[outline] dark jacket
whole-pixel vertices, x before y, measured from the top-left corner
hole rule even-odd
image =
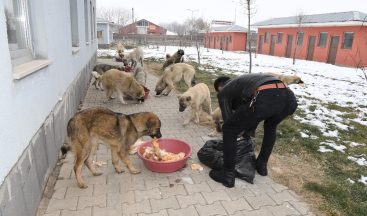
[[[250,101],[252,97],[255,92],[256,88],[264,83],[271,81],[277,81],[278,79],[271,75],[258,73],[256,74],[248,74],[242,75],[236,78],[227,81],[224,87],[218,94],[218,98],[219,104],[221,109],[224,122],[231,116],[233,112],[239,105],[244,103]]]

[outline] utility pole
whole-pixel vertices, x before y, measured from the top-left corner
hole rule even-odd
[[[132,23],[134,23],[134,8],[132,8]]]

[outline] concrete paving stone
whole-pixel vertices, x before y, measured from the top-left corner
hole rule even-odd
[[[211,190],[208,184],[206,183],[208,182],[202,182],[198,184],[189,185],[191,184],[185,184],[185,187],[189,195],[190,194],[201,192],[211,192]]]
[[[246,210],[242,211],[241,211],[243,215],[244,216],[273,216],[273,214],[268,210],[270,209],[264,208],[260,208],[260,209],[249,211]]]
[[[76,197],[83,196],[92,196],[93,190],[93,185],[91,185],[87,188],[83,189],[72,187],[68,187],[66,192],[66,196],[67,198],[72,197],[78,196]]]
[[[241,198],[234,201],[221,201],[221,202],[223,206],[230,215],[235,214],[233,213],[239,212],[245,210],[252,210],[251,206],[250,206],[244,198]]]
[[[61,215],[62,216],[88,216],[92,215],[92,209],[90,206],[89,208],[81,209],[83,210],[72,211],[66,210],[62,210]]]
[[[290,203],[286,202],[281,205],[277,206],[268,206],[264,207],[266,208],[275,216],[286,216],[293,215],[291,216],[301,215],[297,210],[293,208],[293,207]]]
[[[220,183],[216,182],[215,181],[211,179],[207,179],[207,181],[206,181],[209,186],[210,187],[212,191],[223,190],[224,190],[227,188]],[[237,189],[239,188],[235,187],[233,187]],[[209,175],[208,177],[210,178]]]
[[[277,192],[282,192],[284,190],[288,190],[289,188],[283,185],[273,182],[271,185],[273,189]]]
[[[299,212],[303,215],[309,214],[310,212],[310,206],[307,204],[303,202],[301,202],[297,200],[295,201],[289,201],[290,204]]]
[[[63,187],[55,189],[54,188],[54,193],[52,194],[52,198],[57,199],[64,199],[66,194],[67,188],[68,187]]]
[[[118,205],[118,206],[102,208],[98,207],[93,207],[93,216],[122,216],[122,209],[121,205]]]
[[[194,193],[196,194],[186,195],[188,196],[177,195],[176,197],[182,209],[183,208],[187,208],[188,206],[198,204],[203,205],[207,204],[204,198],[201,193]]]
[[[120,184],[119,183],[116,183],[112,184],[94,184],[93,187],[93,196],[98,196],[104,194],[119,193],[120,188]]]
[[[256,196],[245,196],[245,198],[249,204],[250,204],[252,208],[257,209],[258,209],[263,206],[270,205],[276,206],[275,205],[277,204],[266,194],[259,194]]]
[[[144,200],[144,201],[136,203],[128,204],[130,203],[123,203],[122,206],[122,211],[124,216],[127,215],[131,215],[141,213],[145,213],[149,214],[152,213],[151,206],[149,200]]]
[[[55,211],[55,212],[43,214],[43,216],[61,216],[61,211]]]
[[[124,192],[134,190],[146,190],[146,188],[145,184],[144,179],[140,179],[138,182],[137,180],[133,182],[120,182],[120,192]]]
[[[147,190],[148,189],[156,188],[161,187],[168,187],[170,184],[168,178],[164,177],[163,178],[149,179],[144,179]]]
[[[163,210],[162,210],[156,213],[147,214],[143,213],[139,213],[138,216],[168,216],[167,210],[165,209]]]
[[[49,213],[59,210],[77,210],[78,197],[69,197],[71,198],[61,199],[63,200],[52,198],[51,198],[48,206],[46,212]]]
[[[250,188],[250,189],[255,195],[260,194],[266,192],[264,193],[273,194],[277,192],[272,188],[270,184],[258,184],[254,185],[256,184],[251,185],[251,184],[245,187],[249,188]]]
[[[154,199],[160,199],[162,198],[160,190],[157,188],[152,188],[154,189],[146,190],[137,190],[133,192],[135,192],[135,196],[136,202],[139,202],[143,200]]]
[[[90,175],[84,177],[86,182],[87,182],[88,186],[92,186],[92,184],[107,184],[107,175],[94,176],[92,174],[88,174]]]
[[[70,179],[71,177],[72,172],[74,172],[73,169],[73,164],[69,162],[65,162],[67,163],[63,163],[62,168],[61,166],[60,172],[58,178],[61,179]]]
[[[199,216],[199,215],[197,211],[194,206],[189,206],[189,207],[181,209],[176,210],[172,209],[168,209],[168,215],[171,216]]]
[[[166,187],[159,187],[160,193],[161,191],[162,198],[165,198],[178,195],[187,195],[187,193],[183,185],[175,184],[171,184],[170,186]]]
[[[195,207],[197,210],[200,216],[204,216],[223,215],[227,215],[227,213],[226,211],[219,201],[212,204],[206,205],[195,205]]]
[[[204,198],[207,202],[209,204],[211,204],[217,201],[231,201],[231,199],[228,195],[225,190],[218,190],[220,191],[208,192],[202,192],[202,194]]]
[[[268,194],[277,204],[281,204],[288,201],[296,201],[296,198],[295,198],[290,194],[288,190],[284,190],[284,191],[277,193],[268,193]]]
[[[200,183],[208,180],[208,174],[203,172],[196,171],[196,172],[190,175],[189,175],[193,180],[196,183]],[[202,168],[208,168],[204,166],[206,165],[200,164],[204,167]],[[199,163],[197,162],[191,162],[194,163]]]
[[[128,203],[131,204],[135,203],[135,196],[134,191],[126,191],[128,192],[118,193],[108,193],[107,196],[107,206],[110,207],[115,206],[119,206],[124,203]]]
[[[225,188],[225,191],[226,189],[228,195],[230,196],[231,200],[236,200],[243,197],[251,196],[255,196],[251,190],[247,188],[239,188],[233,187],[235,188]]]
[[[160,199],[150,199],[150,203],[152,208],[152,213],[157,212],[163,209],[179,209],[180,207],[176,198],[177,197],[168,197],[170,198]]]
[[[114,173],[108,173],[107,176],[107,184],[114,184],[119,183],[123,184],[127,183],[131,183],[132,179],[131,181],[131,175],[126,173],[123,173],[119,174],[114,171],[112,172]]]
[[[243,213],[241,212],[236,212],[236,213],[229,215],[232,216],[243,216]]]
[[[79,197],[78,208],[78,210],[83,209],[87,207],[97,206],[103,208],[107,206],[106,201],[107,203],[107,198],[106,194],[102,194],[104,195],[97,196],[83,197]]]
[[[256,173],[254,180],[254,184],[272,184],[274,183],[272,179],[268,176],[262,176]]]
[[[54,188],[57,189],[62,188],[73,187],[77,187],[75,178],[73,179],[59,179],[57,180],[55,185]]]

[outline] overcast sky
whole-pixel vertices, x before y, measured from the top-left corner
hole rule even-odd
[[[236,21],[236,24],[245,26],[247,20],[244,12],[244,8],[238,4],[239,0],[152,0],[97,0],[97,7],[103,7],[107,8],[111,7],[115,8],[120,7],[130,10],[134,7],[135,19],[145,19],[157,24],[162,23],[167,23],[175,21],[182,22],[193,15],[195,17],[201,17],[209,21],[214,20]],[[333,12],[352,11],[358,11],[367,13],[367,0],[302,0],[254,0],[254,6],[256,13],[252,16],[253,23],[271,18],[289,16],[294,16],[301,11],[304,14],[313,14]]]

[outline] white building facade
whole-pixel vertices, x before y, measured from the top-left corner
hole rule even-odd
[[[0,159],[0,215],[10,215],[14,216],[35,215],[47,180],[57,162],[60,147],[64,141],[66,133],[66,124],[76,111],[80,102],[83,98],[86,86],[90,78],[90,73],[96,61],[97,40],[95,19],[96,5],[95,0],[67,0],[59,1],[37,0],[1,0],[0,5],[0,63],[1,67],[0,78],[1,87],[0,96]]]

